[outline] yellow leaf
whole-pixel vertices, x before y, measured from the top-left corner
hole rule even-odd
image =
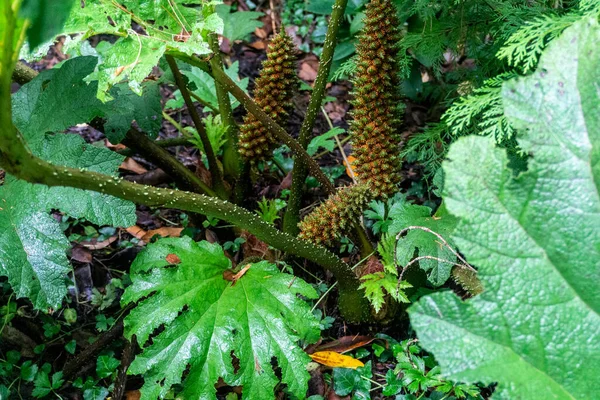
[[[353,179],[357,178],[357,172],[356,172],[354,167],[354,163],[356,159],[355,157],[350,155],[350,156],[346,157],[348,162],[344,161],[343,163],[346,168],[346,172],[349,177]]]
[[[364,363],[359,360],[354,358],[350,356],[343,355],[339,353],[330,351],[322,351],[311,354],[310,356],[314,361],[326,366],[338,368],[350,368],[355,369],[359,367],[363,367]]]

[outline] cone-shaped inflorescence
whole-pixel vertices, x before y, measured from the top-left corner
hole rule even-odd
[[[466,292],[473,296],[477,295],[483,292],[483,287],[481,282],[478,277],[476,272],[470,269],[462,267],[455,266],[451,271],[451,275],[454,281],[460,285]]]
[[[290,37],[283,30],[275,36],[268,47],[267,58],[263,63],[261,72],[255,82],[254,99],[259,106],[277,123],[281,125],[287,120],[288,111],[291,107],[291,102],[294,92],[298,85],[298,79],[296,73],[296,50]],[[276,140],[252,114],[247,114],[244,119],[244,124],[240,127],[239,144],[240,154],[248,161],[255,162],[269,157],[274,147]]]
[[[312,211],[299,225],[301,231],[299,237],[319,245],[332,246],[337,239],[351,231],[354,222],[359,221],[364,209],[371,199],[369,186],[357,184],[339,189],[338,192],[330,196],[327,200]]]
[[[353,163],[358,179],[371,187],[376,197],[384,197],[396,192],[400,177],[399,137],[398,130],[400,124],[402,108],[398,91],[399,87],[398,45],[400,38],[399,21],[396,15],[396,10],[391,0],[372,0],[367,5],[364,26],[357,45],[357,69],[354,81],[352,122],[350,128],[352,136],[353,154],[356,159]]]

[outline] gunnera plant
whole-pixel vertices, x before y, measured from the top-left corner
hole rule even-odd
[[[296,73],[296,50],[290,37],[283,30],[274,37],[268,47],[267,58],[263,63],[259,76],[256,80],[256,84],[254,92],[254,100],[277,124],[282,125],[286,122],[293,95],[298,86],[298,79]],[[275,139],[263,125],[250,113],[245,116],[243,123],[240,127],[239,144],[239,151],[244,158],[253,163],[267,158],[271,155],[276,143]]]
[[[397,185],[400,181],[399,128],[403,108],[398,90],[400,86],[398,57],[400,34],[397,12],[391,0],[372,0],[366,7],[364,26],[357,45],[357,62],[354,83],[352,120],[350,127],[352,138],[353,154],[356,159],[353,164],[359,180],[369,185],[375,197],[385,197],[397,191]]]
[[[314,243],[328,246],[332,246],[336,239],[349,232],[353,227],[354,222],[358,220],[371,199],[369,186],[357,184],[339,189],[334,195],[330,196],[327,200],[312,211],[299,225],[301,231],[299,237]]]
[[[359,181],[359,184],[342,189],[317,208],[300,223],[300,237],[317,244],[330,245],[352,226],[352,221],[358,221],[370,199],[385,197],[397,191],[397,185],[400,180],[399,129],[402,107],[398,90],[399,86],[398,44],[400,39],[399,23],[394,6],[390,0],[372,0],[366,7],[365,24],[357,46],[357,64],[353,95],[353,121],[350,128],[355,159],[353,166]]]

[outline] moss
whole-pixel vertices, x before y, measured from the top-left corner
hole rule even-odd
[[[354,165],[359,179],[371,187],[376,197],[384,197],[397,191],[397,185],[400,180],[400,162],[399,149],[400,137],[398,133],[401,119],[402,106],[398,90],[400,85],[398,76],[399,70],[397,59],[400,36],[399,25],[395,7],[390,0],[372,0],[366,7],[365,24],[357,46],[357,68],[354,80],[353,103],[354,109],[352,113],[353,119],[350,128],[352,136],[353,154],[356,159]]]
[[[267,51],[267,59],[263,62],[262,69],[256,81],[256,87],[254,93],[254,100],[261,108],[268,115],[279,125],[283,125],[287,119],[289,110],[292,104],[291,100],[298,85],[298,79],[296,75],[296,50],[290,37],[282,30],[271,42]],[[240,127],[239,146],[240,153],[247,161],[255,162],[270,157],[276,143],[275,139],[262,124],[251,114],[247,114],[244,119],[244,124]]]
[[[358,221],[371,198],[368,186],[364,185],[354,185],[339,189],[337,193],[331,196],[323,203],[313,210],[299,225],[300,229],[300,233],[299,237],[316,244],[332,246],[334,242],[342,236],[350,231],[354,222]]]

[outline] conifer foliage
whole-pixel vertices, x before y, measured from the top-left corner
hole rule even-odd
[[[259,76],[256,80],[256,87],[254,93],[254,101],[277,123],[282,125],[286,122],[293,94],[298,85],[298,80],[296,74],[296,50],[290,37],[283,30],[274,37],[268,48],[267,59],[263,62],[262,69]],[[249,161],[256,162],[269,157],[276,142],[272,136],[262,124],[251,114],[247,114],[244,119],[244,123],[240,126],[239,149],[242,156]]]
[[[337,238],[347,233],[347,230],[351,229],[353,221],[358,221],[362,215],[363,210],[371,199],[368,185],[359,185],[342,188],[335,194],[330,197],[303,220],[300,224],[300,237],[316,244],[322,244],[331,246]]]
[[[400,121],[401,104],[399,98],[398,57],[398,45],[400,38],[399,23],[394,6],[390,0],[373,0],[366,7],[365,24],[357,46],[357,67],[354,81],[353,120],[351,127],[356,172],[360,180],[370,185],[377,197],[384,197],[397,191],[400,175],[399,139],[398,128]]]

